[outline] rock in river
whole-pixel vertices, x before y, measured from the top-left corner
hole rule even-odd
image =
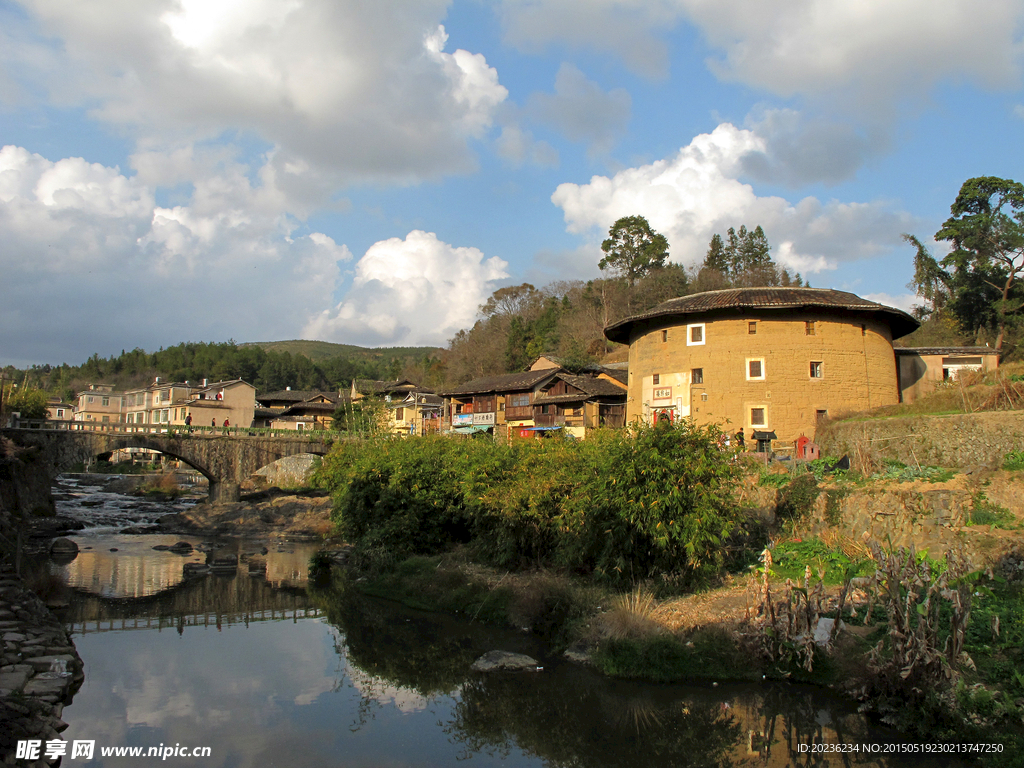
[[[485,653],[470,667],[474,671],[485,672],[500,671],[517,671],[522,670],[535,671],[539,670],[538,661],[526,655],[497,650]]]

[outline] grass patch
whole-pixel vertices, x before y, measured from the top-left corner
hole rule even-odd
[[[762,487],[766,487],[778,489],[782,489],[790,483],[792,479],[788,473],[775,473],[766,471],[759,474],[757,485]]]
[[[1017,530],[1021,528],[1021,524],[1015,515],[1007,509],[988,500],[984,492],[979,492],[972,498],[972,506],[969,517],[968,525],[989,525],[995,528],[1007,530]]]
[[[761,678],[762,670],[751,662],[750,654],[742,649],[731,634],[724,630],[712,628],[696,631],[688,641],[671,634],[663,634],[642,638],[608,639],[600,644],[592,659],[599,670],[611,676],[660,682],[677,682],[689,680],[752,680]]]
[[[1002,468],[1005,470],[1014,471],[1024,471],[1024,450],[1017,451],[1011,451],[1005,455]]]
[[[546,572],[540,572],[506,581],[508,574],[493,584],[484,577],[468,572],[459,562],[441,557],[413,556],[395,564],[393,569],[375,574],[355,584],[359,591],[369,595],[397,601],[416,609],[459,614],[484,623],[524,628],[546,639],[556,648],[566,648],[578,632],[585,618],[593,614],[598,603],[598,590],[574,584],[567,578]]]
[[[773,575],[778,578],[803,579],[807,567],[828,585],[838,585],[843,583],[843,579],[849,568],[854,567],[856,576],[868,576],[874,572],[874,563],[867,557],[851,557],[837,547],[830,547],[818,538],[804,540],[779,542],[772,551],[773,559]]]
[[[871,480],[895,481],[900,483],[920,480],[931,483],[946,482],[953,478],[958,473],[954,470],[931,466],[911,467],[897,460],[885,460],[886,469],[871,476]]]

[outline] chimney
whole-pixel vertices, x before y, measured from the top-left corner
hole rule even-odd
[[[291,387],[290,386],[286,386],[286,391],[291,391]]]
[[[155,383],[158,384],[160,383],[161,379],[160,377],[155,377]]]
[[[207,381],[208,381],[205,377],[202,381],[202,386],[205,387],[207,386]]]

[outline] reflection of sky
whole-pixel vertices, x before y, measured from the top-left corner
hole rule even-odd
[[[182,636],[173,630],[96,633],[74,638],[86,666],[86,682],[62,717],[70,724],[62,739],[95,739],[98,759],[90,766],[143,765],[151,761],[99,757],[99,747],[172,745],[211,746],[212,758],[168,758],[167,764],[195,765],[203,768],[263,766],[450,766],[466,755],[437,724],[451,721],[452,700],[446,697],[425,699],[412,692],[389,686],[348,667],[335,650],[336,631],[320,619],[229,626],[220,631],[190,626]],[[500,763],[505,766],[541,765],[538,759],[515,754]],[[472,765],[498,765],[498,759],[476,753],[468,762]]]

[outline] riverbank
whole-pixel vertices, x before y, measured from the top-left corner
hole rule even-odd
[[[454,614],[476,622],[512,627],[541,638],[570,661],[590,666],[608,676],[661,683],[722,684],[776,680],[817,684],[852,698],[877,719],[923,742],[983,742],[1002,745],[1002,752],[985,755],[983,765],[1018,765],[1024,744],[1024,701],[1012,691],[1015,656],[1004,652],[1018,642],[1006,630],[1022,607],[1020,583],[1004,585],[974,609],[980,622],[965,648],[977,663],[936,687],[912,692],[918,672],[910,673],[906,691],[894,690],[889,616],[879,602],[872,604],[868,589],[850,588],[844,600],[841,630],[832,638],[821,636],[820,645],[796,636],[769,648],[760,578],[729,576],[720,585],[696,594],[658,598],[643,588],[623,592],[582,579],[546,571],[509,572],[482,566],[460,549],[442,556],[411,558],[374,572],[343,570],[335,587],[393,600],[415,609]],[[826,620],[837,618],[841,586],[823,586],[816,616]],[[1003,615],[1004,640],[996,642],[991,633],[992,616]],[[784,600],[785,581],[775,580],[775,611]],[[799,651],[810,644],[809,657]]]
[[[0,570],[0,635],[3,641],[3,663],[0,667],[0,753],[4,765],[46,766],[52,763],[43,759],[31,761],[16,759],[18,740],[58,740],[68,725],[60,719],[64,706],[69,703],[84,679],[83,664],[67,631],[46,605],[10,567]]]

